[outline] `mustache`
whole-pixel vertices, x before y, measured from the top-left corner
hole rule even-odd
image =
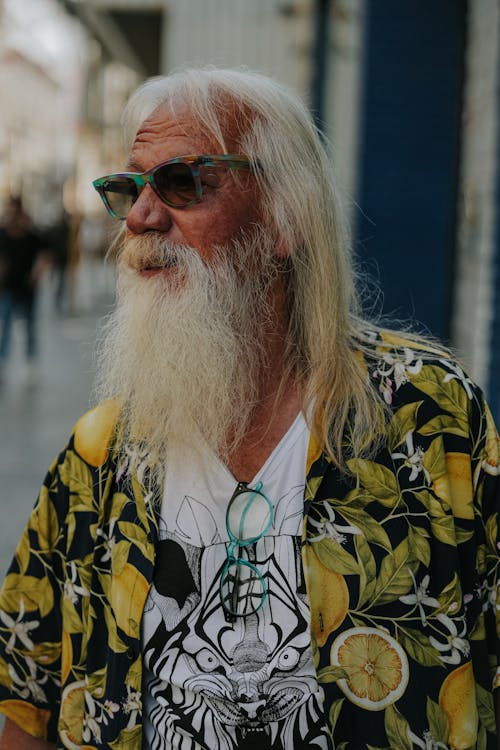
[[[188,245],[180,245],[164,238],[160,233],[152,232],[138,237],[128,238],[124,241],[120,257],[120,262],[132,269],[138,271],[176,266],[185,261],[187,256],[192,256],[196,251]]]

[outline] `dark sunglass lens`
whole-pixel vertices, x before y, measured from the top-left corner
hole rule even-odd
[[[103,185],[103,189],[107,200],[114,213],[121,218],[125,218],[130,210],[138,195],[138,190],[136,184],[132,179],[124,177],[107,180]]]
[[[217,188],[221,186],[224,176],[228,172],[223,163],[219,163],[217,167],[200,166],[200,178],[203,187]]]
[[[166,165],[157,170],[154,175],[155,184],[160,195],[170,204],[174,206],[183,206],[195,200],[197,196],[195,182],[191,170],[187,164],[177,163]]]

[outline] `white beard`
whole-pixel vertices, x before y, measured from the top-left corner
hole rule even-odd
[[[125,242],[118,263],[118,305],[104,324],[98,358],[97,397],[102,398],[118,397],[123,407],[121,427],[125,429],[125,439],[140,444],[154,461],[163,461],[169,439],[181,444],[191,442],[198,431],[214,451],[223,457],[238,443],[248,428],[267,357],[263,336],[272,324],[273,310],[267,302],[270,288],[279,273],[270,240],[257,231],[256,236],[217,250],[209,265],[193,248],[173,244],[152,233]],[[152,266],[166,266],[169,272],[143,277],[137,271]]]

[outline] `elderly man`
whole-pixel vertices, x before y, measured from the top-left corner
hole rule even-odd
[[[0,594],[0,709],[7,716],[2,748],[197,749],[290,748],[497,748],[492,692],[499,684],[497,616],[499,442],[481,392],[445,351],[412,337],[381,330],[359,317],[347,244],[337,206],[329,161],[305,107],[280,85],[256,73],[196,68],[149,81],[132,97],[124,117],[131,150],[126,171],[93,182],[111,215],[126,222],[117,242],[118,304],[107,325],[101,348],[99,404],[78,422],[67,446],[50,469]]]

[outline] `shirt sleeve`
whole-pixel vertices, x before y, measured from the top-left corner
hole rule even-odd
[[[474,636],[479,640],[484,637],[487,648],[492,689],[500,687],[500,580],[499,576],[500,556],[500,539],[498,519],[500,507],[500,440],[489,408],[483,401],[482,407],[480,435],[473,445],[474,488],[476,517],[480,527],[477,560],[477,571],[480,577],[482,611],[484,615],[484,628],[477,628]]]
[[[56,743],[62,721],[68,732],[73,718],[81,726],[81,716],[70,696],[64,701],[66,685],[84,684],[86,666],[84,655],[88,636],[92,563],[95,552],[97,523],[110,487],[108,455],[118,408],[114,402],[104,402],[81,417],[76,424],[68,444],[50,468],[20,541],[0,593],[0,711],[30,734]]]
[[[68,504],[68,493],[60,477],[59,468],[64,462],[64,451],[48,472],[36,503],[20,540],[0,593],[0,711],[31,735],[55,742],[61,683],[61,633],[62,555],[64,543],[62,531],[64,514]]]

